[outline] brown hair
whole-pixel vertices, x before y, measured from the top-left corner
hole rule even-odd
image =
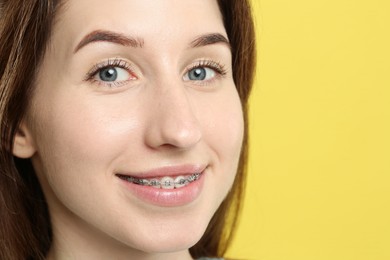
[[[12,155],[14,137],[28,106],[36,75],[45,52],[59,5],[58,0],[0,0],[0,136],[1,140],[0,147],[0,259],[44,259],[51,245],[51,228],[49,215],[44,197],[30,161],[16,158]],[[232,47],[233,61],[233,75],[241,100],[244,112],[245,128],[245,134],[238,171],[235,182],[230,192],[213,217],[204,235],[198,243],[190,249],[191,255],[196,258],[203,256],[220,256],[224,254],[233,236],[238,217],[238,213],[241,206],[244,189],[247,154],[247,102],[253,79],[255,60],[254,30],[250,7],[249,0],[218,0],[223,17],[226,30]]]

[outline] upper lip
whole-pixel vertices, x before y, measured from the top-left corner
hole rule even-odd
[[[189,175],[197,173],[201,173],[206,169],[206,165],[200,164],[184,164],[186,165],[181,165],[165,166],[148,170],[147,171],[137,172],[131,172],[117,173],[117,175],[125,176],[129,176],[139,178],[156,178],[168,176],[172,176]]]

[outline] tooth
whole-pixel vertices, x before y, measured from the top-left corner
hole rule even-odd
[[[133,177],[128,177],[125,179],[129,182],[133,182],[133,183],[137,180]]]
[[[149,186],[150,185],[150,181],[146,179],[140,179],[139,181],[140,185]]]
[[[189,175],[188,180],[190,182],[192,182],[196,180],[196,176],[194,174],[190,176]]]
[[[186,184],[186,178],[183,176],[179,176],[177,177],[176,177],[174,181],[175,187],[176,188],[184,187]]]
[[[161,182],[158,180],[156,179],[152,179],[149,181],[149,185],[154,187],[156,188],[160,188],[161,186]]]
[[[126,178],[125,179],[130,182],[140,185],[145,186],[151,186],[155,188],[171,189],[184,187],[190,183],[195,181],[199,179],[201,174],[200,173],[196,173],[189,176],[183,177],[185,176],[177,176],[175,179],[171,177],[163,177],[161,180],[156,178],[152,179],[143,179],[137,178],[130,176]]]
[[[174,189],[175,185],[174,184],[174,179],[170,177],[163,177],[160,182],[161,184],[161,188],[166,189]]]

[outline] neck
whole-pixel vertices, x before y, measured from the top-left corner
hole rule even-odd
[[[69,260],[73,259],[94,260],[116,259],[121,260],[137,259],[142,260],[193,260],[188,251],[184,252],[166,253],[155,253],[157,254],[139,252],[138,254],[134,252],[130,253],[109,252],[104,248],[99,250],[93,251],[83,251],[71,250],[67,251],[56,246],[53,246],[47,256],[46,260]]]
[[[137,259],[142,260],[193,260],[188,249],[175,252],[165,253],[152,253],[136,249],[113,238],[106,234],[103,234],[99,231],[85,223],[77,223],[80,225],[71,222],[58,224],[58,220],[52,220],[53,231],[53,240],[52,245],[46,259],[49,260],[69,260],[73,259],[94,260],[116,259],[121,260]]]
[[[116,259],[121,260],[137,259],[142,260],[193,260],[188,250],[169,253],[150,253],[144,252],[123,246],[118,246],[114,247],[108,244],[104,245],[95,243],[89,243],[93,241],[86,241],[74,240],[70,238],[65,239],[58,239],[54,240],[51,248],[47,256],[46,260],[69,260],[73,259],[94,260]]]

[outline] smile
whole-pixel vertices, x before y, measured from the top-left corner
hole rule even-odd
[[[196,200],[201,195],[208,171],[208,165],[194,164],[185,164],[183,165],[178,165],[155,168],[147,171],[137,172],[117,173],[116,176],[121,182],[126,191],[130,192],[132,198],[136,198],[146,203],[161,207],[179,207],[190,203]]]
[[[187,176],[178,176],[174,178],[168,176],[160,178],[156,178],[148,179],[138,178],[130,176],[119,175],[120,178],[127,181],[138,185],[145,186],[150,186],[155,188],[168,189],[176,189],[184,187],[195,181],[199,179],[201,175],[201,173],[194,173],[194,174]]]

